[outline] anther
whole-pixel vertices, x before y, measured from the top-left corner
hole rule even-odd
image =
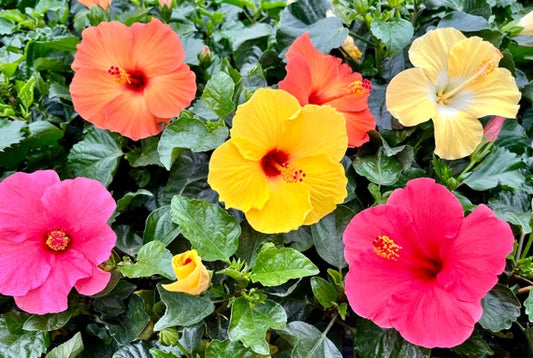
[[[69,245],[71,240],[69,236],[65,232],[61,230],[54,230],[49,232],[47,236],[46,243],[47,247],[56,252],[63,251],[67,249]]]
[[[381,235],[373,239],[372,244],[374,248],[375,253],[379,256],[393,261],[397,261],[400,256],[399,251],[403,248],[398,245],[391,239],[387,236]]]
[[[355,81],[349,84],[347,90],[348,94],[358,96],[356,97],[361,97],[372,89],[372,85],[370,81],[366,79],[365,79],[361,81]]]

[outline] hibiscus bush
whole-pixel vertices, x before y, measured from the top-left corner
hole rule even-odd
[[[528,1],[506,0],[82,0],[0,0],[0,357],[217,358],[250,357],[338,358],[531,357],[533,348],[533,160],[533,69],[533,7]]]

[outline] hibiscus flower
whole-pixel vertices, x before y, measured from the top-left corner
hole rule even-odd
[[[230,134],[231,138],[215,150],[210,160],[208,182],[220,195],[220,201],[225,202],[226,207],[242,210],[252,227],[258,231],[269,233],[287,232],[302,225],[312,224],[335,209],[336,205],[342,202],[347,194],[346,187],[347,181],[341,161],[346,149],[347,139],[344,117],[332,108],[309,105],[301,107],[296,98],[284,91],[269,89],[258,89],[248,102],[238,107]]]
[[[108,8],[112,1],[113,0],[79,0],[77,1],[91,9],[92,6],[98,6],[102,7],[105,11]]]
[[[342,64],[340,59],[330,55],[324,55],[313,46],[308,33],[305,33],[291,45],[286,55],[288,60],[286,68],[288,74],[279,84],[279,88],[288,92],[297,98],[301,106],[309,104],[324,105],[330,105],[345,116],[349,147],[357,147],[369,141],[368,131],[375,129],[375,120],[368,107],[368,98],[372,87],[370,81],[362,78],[361,74],[355,72],[346,64]]]
[[[481,204],[465,219],[461,205],[454,195],[444,187],[427,178],[410,180],[405,189],[394,190],[386,204],[366,209],[355,216],[344,232],[345,256],[349,265],[349,271],[346,278],[346,292],[350,305],[357,314],[370,320],[384,328],[395,328],[408,342],[425,347],[451,347],[462,343],[471,335],[475,324],[482,316],[481,298],[497,283],[497,275],[503,272],[507,256],[513,249],[513,234],[508,224],[497,218],[487,206]]]
[[[0,249],[2,256],[0,263],[0,294],[13,296],[18,307],[28,313],[41,314],[60,312],[67,309],[67,297],[73,286],[80,294],[93,295],[103,290],[109,281],[111,274],[97,267],[108,259],[116,240],[116,235],[107,223],[116,206],[110,194],[100,182],[85,178],[61,181],[55,171],[45,170],[32,173],[16,173],[3,180],[0,184]]]
[[[190,104],[196,93],[195,75],[184,62],[184,53],[181,42],[177,34],[169,26],[156,19],[147,24],[135,23],[130,28],[119,22],[107,22],[84,30],[72,67],[75,72],[70,88],[71,95],[75,110],[85,119],[99,128],[112,130],[135,140],[158,134],[163,128],[162,123],[168,124],[171,118],[177,115]]]
[[[436,144],[435,153],[445,159],[457,159],[470,155],[481,141],[483,134],[483,128],[478,118],[489,115],[495,115],[511,118],[516,116],[521,95],[511,74],[507,69],[497,67],[502,55],[492,44],[475,36],[467,38],[458,30],[451,28],[442,28],[428,32],[414,41],[409,51],[410,62],[416,67],[402,71],[391,80],[386,92],[386,108],[405,126],[413,126],[431,119],[433,120]]]

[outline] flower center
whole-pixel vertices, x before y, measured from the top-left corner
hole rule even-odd
[[[342,90],[337,94],[333,96],[327,97],[323,97],[315,92],[312,92],[309,97],[309,104],[325,104],[332,101],[348,96],[362,97],[367,93],[371,91],[372,85],[370,81],[366,79],[364,79],[361,81],[358,80],[351,83]]]
[[[68,247],[71,241],[71,239],[64,231],[60,230],[54,230],[49,232],[46,239],[46,243],[47,247],[56,252],[65,251]]]
[[[424,270],[429,272],[430,276],[435,276],[440,272],[441,268],[440,260],[436,261],[425,257],[423,258],[416,257],[409,255],[405,252],[401,253],[402,247],[396,243],[386,235],[380,235],[373,239],[372,243],[375,253],[382,258],[393,261],[397,261],[402,260]]]
[[[281,176],[285,181],[290,183],[297,182],[302,182],[307,174],[301,169],[296,168],[289,163],[289,155],[282,151],[275,149],[267,153],[261,160],[262,168],[267,177],[276,177]]]
[[[116,82],[126,85],[128,89],[135,91],[142,91],[146,85],[146,78],[142,72],[129,72],[121,68],[114,66],[112,66],[108,69],[108,73],[113,77]]]

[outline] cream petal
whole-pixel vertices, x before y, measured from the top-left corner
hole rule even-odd
[[[485,41],[479,37],[474,36],[467,39],[457,42],[450,50],[448,61],[448,73],[450,78],[459,78],[465,81],[475,75],[487,64],[487,71],[496,68],[502,56],[501,52],[489,42]]]

